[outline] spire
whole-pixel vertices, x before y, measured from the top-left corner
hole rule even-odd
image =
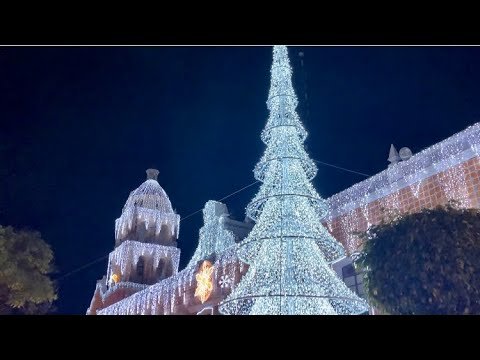
[[[307,133],[302,124],[295,110],[298,104],[298,101],[292,83],[292,70],[288,55],[288,51],[286,46],[274,46],[273,51],[273,60],[271,68],[271,77],[270,88],[267,103],[267,107],[270,113],[266,126],[260,135],[262,140],[266,145],[270,140],[273,129],[286,126],[292,126],[296,128],[297,136],[303,141],[307,137]]]
[[[270,110],[272,110],[272,100],[281,96],[287,96],[291,98],[290,100],[294,103],[295,108],[297,104],[297,100],[293,88],[291,79],[292,75],[292,71],[288,55],[288,51],[286,46],[274,46],[273,51],[273,60],[271,68],[271,84],[267,103]]]
[[[396,149],[392,143],[390,148],[389,155],[389,156],[387,160],[391,163],[390,165],[394,164],[400,161],[401,159]]]
[[[279,66],[283,66],[289,68],[287,69],[291,70],[290,67],[288,53],[287,47],[283,45],[275,45],[273,48],[273,56],[272,69]]]
[[[228,210],[226,205],[220,202],[209,200],[205,205],[203,212],[204,225],[199,232],[199,242],[196,250],[187,267],[189,267],[201,260],[204,260],[215,253],[217,254],[223,251],[229,247],[235,245],[235,237],[233,233],[225,228],[225,224],[221,221],[226,216],[228,216]]]
[[[151,168],[146,170],[147,176],[147,180],[151,179],[157,181],[158,181],[157,179],[159,172],[157,169],[153,169]]]
[[[306,133],[295,110],[297,103],[291,80],[292,75],[286,46],[275,46],[273,50],[273,64],[271,70],[271,85],[267,105],[270,111],[266,126],[262,133],[262,139],[266,145],[266,150],[254,169],[254,177],[262,183],[259,190],[246,209],[247,216],[256,222],[251,232],[239,245],[237,252],[239,258],[251,266],[238,285],[220,305],[220,312],[226,314],[352,314],[368,311],[367,303],[351,292],[348,288],[330,267],[330,263],[345,256],[343,246],[334,239],[320,221],[328,211],[327,203],[316,191],[311,182],[316,173],[316,166],[306,152],[303,144]]]
[[[158,243],[162,245],[168,245],[173,244],[178,237],[180,216],[173,210],[171,202],[167,194],[157,181],[159,170],[151,168],[146,170],[147,178],[139,187],[130,192],[130,194],[122,210],[121,216],[115,221],[116,246],[120,245],[124,240],[132,240],[145,242]],[[166,232],[170,231],[167,237]]]

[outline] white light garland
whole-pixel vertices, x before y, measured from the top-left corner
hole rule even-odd
[[[414,197],[417,199],[419,198],[419,194],[421,186],[423,182],[423,180],[418,180],[420,181],[415,182],[415,174],[411,174],[405,177],[410,185],[411,183],[410,188]]]
[[[371,226],[369,210],[368,209],[369,205],[368,196],[364,196],[364,198],[362,204],[362,214],[364,215],[366,222],[366,227],[367,229]]]
[[[351,222],[356,220],[343,218],[349,217],[353,214],[352,210],[359,208],[367,219],[367,225],[371,225],[371,219],[367,218],[369,214],[369,204],[377,200],[384,211],[382,215],[400,214],[403,210],[408,211],[412,203],[400,198],[400,189],[409,188],[413,197],[426,205],[430,202],[435,203],[440,200],[429,199],[430,193],[421,191],[429,182],[425,180],[436,175],[435,179],[443,191],[446,200],[453,199],[459,201],[461,207],[473,206],[467,188],[467,179],[463,163],[479,155],[480,143],[480,123],[476,123],[464,130],[414,155],[408,160],[393,164],[383,171],[327,199],[331,211],[328,217],[328,221],[333,221],[340,216],[341,232],[347,234],[355,230],[366,230],[366,228],[355,229]],[[353,252],[358,244],[347,236],[345,246],[349,254]]]
[[[233,282],[233,279],[228,275],[223,275],[220,277],[219,284],[221,288],[230,288]]]
[[[116,239],[123,239],[135,225],[142,224],[147,229],[151,226],[155,226],[155,235],[159,234],[163,226],[169,228],[171,236],[178,239],[180,222],[180,216],[174,212],[170,201],[166,193],[156,180],[152,179],[148,179],[137,188],[131,192],[125,204],[120,217],[115,222],[115,231]]]
[[[103,293],[101,291],[101,297],[103,302],[105,302],[110,295],[114,293],[119,289],[121,288],[128,289],[132,290],[132,292],[137,292],[143,290],[150,285],[145,284],[142,284],[131,282],[120,282],[116,284],[109,287],[108,290]]]
[[[174,275],[128,297],[97,312],[100,315],[117,315],[140,314],[152,315],[167,314],[173,312],[175,304],[183,301],[184,296],[178,296],[175,290],[179,287],[184,287],[195,275],[195,267],[189,267]]]
[[[327,203],[317,194],[310,181],[316,173],[316,167],[306,153],[302,144],[307,135],[295,111],[297,101],[291,81],[291,70],[286,46],[274,46],[271,73],[271,85],[267,105],[270,111],[270,115],[261,137],[268,147],[255,168],[255,177],[264,183],[246,209],[247,215],[257,222],[246,239],[239,244],[238,256],[251,266],[235,289],[220,305],[220,311],[225,314],[356,314],[369,310],[366,302],[351,292],[328,264],[344,256],[343,248],[320,223],[328,211]]]
[[[195,290],[195,276],[198,269],[196,265],[186,268],[174,275],[142,290],[118,302],[98,311],[97,314],[102,315],[122,315],[135,314],[158,315],[175,313],[175,307],[178,305],[188,306],[186,302],[190,300],[189,296],[185,296],[186,292]],[[226,274],[232,281],[232,286],[239,279],[236,275],[236,270],[238,266],[237,249],[237,245],[235,244],[219,254],[213,266],[222,269],[222,273]],[[177,291],[181,288],[181,292]]]
[[[343,233],[344,231],[343,237],[345,240],[346,246],[349,250],[350,253],[356,250],[360,246],[361,242],[360,238],[353,233],[359,231],[359,227],[358,223],[359,221],[359,217],[355,211],[351,212],[343,215],[340,222],[342,227]]]
[[[206,204],[203,210],[204,225],[199,232],[199,242],[197,248],[188,265],[189,266],[195,265],[198,261],[203,260],[215,253],[220,253],[231,246],[235,244],[235,235],[230,231],[225,229],[223,218],[228,215],[226,205],[219,202],[210,200]]]
[[[119,273],[121,279],[125,279],[128,274],[127,270],[136,265],[140,258],[143,257],[151,260],[152,268],[157,268],[161,259],[168,259],[171,261],[172,265],[173,274],[176,274],[178,270],[180,255],[180,249],[172,246],[165,246],[156,244],[142,243],[135,241],[127,240],[110,253],[107,272],[107,278],[111,277],[113,273]]]
[[[334,218],[362,205],[364,197],[368,196],[370,202],[384,197],[407,186],[412,188],[413,193],[417,198],[423,180],[437,174],[448,170],[474,157],[479,156],[480,150],[480,122],[479,122],[454,135],[415,154],[408,160],[391,165],[385,170],[334,195],[327,199],[329,206],[332,211],[331,217]],[[445,190],[449,197],[455,196],[449,192],[458,184],[465,184],[460,173],[449,178],[445,177]],[[461,178],[455,179],[456,175]]]

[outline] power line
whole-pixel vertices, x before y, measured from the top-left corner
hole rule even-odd
[[[71,275],[99,262],[104,259],[108,258],[108,254],[90,262],[63,275],[55,280],[59,281]],[[254,182],[235,191],[224,197],[217,201],[222,201],[248,188],[259,182],[258,180]],[[204,209],[202,208],[180,219],[180,221],[182,221],[202,211]]]
[[[306,73],[303,60],[304,56],[304,52],[300,52],[299,54],[303,76],[304,87],[305,101],[305,112],[306,120],[308,121],[310,113],[309,110],[309,104]],[[58,281],[63,279],[90,266],[99,262],[105,259],[110,255],[107,254],[80,267],[71,271],[56,279]],[[367,177],[370,177],[370,175],[352,170],[324,162],[318,160],[312,159],[314,161],[321,164],[352,173],[360,175]],[[220,202],[250,187],[260,182],[258,180],[254,182],[241,188],[222,198],[216,201]],[[202,211],[204,209],[202,208],[191,213],[180,219],[180,222],[189,218]]]
[[[180,219],[180,222],[198,213],[203,210],[203,209],[204,208],[200,209]]]
[[[305,54],[302,50],[298,54],[300,61],[302,71],[303,75],[304,95],[305,100],[304,105],[304,110],[307,124],[309,122],[310,114],[310,110],[308,94],[308,86],[305,66],[304,65],[304,60]],[[353,173],[367,177],[370,177],[370,175],[352,170],[341,167],[313,159],[316,162],[324,165],[329,166],[349,172]]]
[[[67,277],[84,269],[99,262],[104,259],[108,258],[108,254],[94,260],[71,271],[63,275],[56,279],[58,281],[62,280]],[[368,177],[370,177],[370,175],[362,173],[331,164],[313,159],[312,160],[318,163],[349,172],[357,174]],[[254,182],[241,188],[233,192],[218,200],[219,202],[224,200],[252,186],[260,182],[258,180]],[[185,220],[202,211],[204,209],[202,208],[191,213],[180,219],[180,221]]]
[[[230,194],[219,200],[218,200],[219,202],[224,200],[233,195],[248,188],[249,187],[250,187],[256,184],[257,183],[261,182],[257,180],[257,181],[254,182],[234,192]]]
[[[242,189],[237,190],[226,196],[218,200],[216,200],[220,202],[248,188],[259,182],[258,180],[248,185],[241,188]],[[202,208],[182,218],[181,219],[180,221],[184,220],[198,213],[204,209]]]
[[[368,177],[372,176],[370,175],[352,170],[342,167],[331,164],[324,162],[318,160],[312,159],[314,161],[321,164],[329,166],[335,168],[343,170],[348,172],[353,173],[367,177]]]
[[[109,256],[108,254],[107,254],[82,266],[67,273],[63,275],[56,279],[54,280],[59,281],[63,279],[68,276],[69,276],[86,268],[90,266],[103,260]]]

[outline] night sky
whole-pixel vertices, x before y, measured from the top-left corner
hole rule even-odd
[[[271,47],[0,47],[0,224],[38,230],[55,251],[58,278],[109,253],[114,247],[114,225],[130,192],[145,180],[145,170],[151,166],[160,169],[159,182],[169,196],[174,208],[183,217],[201,209],[207,200],[221,198],[255,181],[252,172],[265,147],[259,138],[268,114],[266,105],[271,57]],[[297,109],[309,134],[305,145],[311,158],[373,175],[386,168],[389,147],[392,142],[399,148],[407,145],[415,153],[480,120],[480,47],[290,47],[290,56],[294,72],[294,84],[300,103]],[[58,314],[85,314],[97,282],[106,272],[107,259],[103,260],[59,280]],[[326,198],[352,185],[365,177],[320,165],[313,185]],[[199,213],[181,222],[179,244],[182,251],[180,268],[186,265],[196,246],[203,216]],[[225,200],[233,217],[243,221],[245,206],[258,189],[256,185]],[[299,51],[304,53],[304,68],[300,62]]]

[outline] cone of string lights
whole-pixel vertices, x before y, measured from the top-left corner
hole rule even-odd
[[[307,134],[295,110],[298,103],[292,84],[292,72],[286,46],[274,46],[271,73],[271,83],[267,104],[270,114],[261,136],[262,141],[266,144],[266,150],[254,170],[254,177],[263,183],[257,194],[247,206],[246,213],[256,223],[250,234],[239,246],[238,254],[241,260],[249,264],[249,269],[235,289],[220,305],[220,312],[224,314],[253,315],[307,314],[342,315],[368,312],[368,304],[348,288],[332,269],[330,264],[344,257],[345,253],[341,244],[332,237],[320,221],[328,212],[327,205],[314,188],[311,182],[317,171],[316,165],[305,151],[304,144]]]

